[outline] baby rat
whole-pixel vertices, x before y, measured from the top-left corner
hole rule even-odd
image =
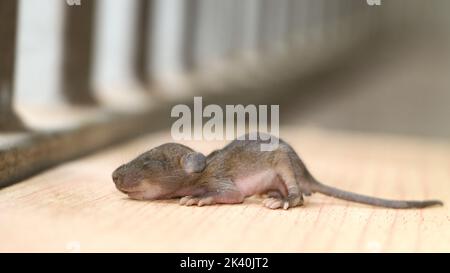
[[[248,140],[248,134],[244,140],[235,140],[220,150],[215,151],[206,156],[193,150],[186,146],[175,143],[167,143],[152,149],[139,156],[130,162],[121,166],[114,171],[112,177],[117,189],[126,194],[132,199],[145,200],[165,199],[183,197],[179,200],[181,205],[210,205],[219,203],[226,204],[242,203],[245,197],[257,194],[266,194],[267,198],[263,200],[264,206],[272,209],[296,207],[303,204],[303,195],[308,196],[316,192],[341,199],[382,207],[407,209],[412,208],[423,208],[436,205],[444,205],[440,200],[412,201],[390,200],[362,195],[338,189],[318,182],[310,173],[292,147],[279,138],[279,146],[274,151],[261,151],[260,144],[265,143],[259,136],[257,140]]]

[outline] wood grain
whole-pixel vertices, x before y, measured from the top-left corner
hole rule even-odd
[[[304,207],[287,210],[269,210],[262,207],[258,198],[251,198],[241,205],[221,205],[206,207],[180,207],[176,200],[147,202],[129,200],[115,189],[110,176],[112,171],[120,164],[132,158],[145,150],[170,140],[169,131],[151,134],[132,142],[59,166],[13,186],[0,190],[0,251],[66,252],[77,251],[89,252],[93,251],[198,252],[301,252],[305,251],[334,252],[360,251],[365,252],[411,252],[450,251],[450,143],[423,140],[413,138],[325,131],[309,128],[284,127],[281,134],[300,154],[311,171],[318,179],[331,185],[358,192],[382,197],[411,199],[438,198],[445,202],[446,206],[420,210],[396,210],[376,208],[338,200],[317,194],[308,198]],[[206,153],[221,146],[227,142],[185,142],[193,147]]]

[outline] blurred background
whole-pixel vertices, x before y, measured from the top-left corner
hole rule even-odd
[[[447,120],[450,115],[450,60],[449,56],[450,2],[445,0],[386,0],[376,1],[354,0],[137,0],[0,0],[0,144],[5,152],[16,144],[16,140],[42,133],[77,130],[87,124],[94,128],[90,138],[91,144],[77,151],[63,152],[53,158],[53,163],[133,135],[144,130],[150,130],[159,123],[168,128],[173,120],[167,110],[156,115],[152,110],[164,106],[169,108],[179,102],[192,103],[193,95],[202,95],[205,103],[226,104],[280,104],[280,123],[340,130],[408,135],[445,139],[450,136],[450,127]],[[71,136],[70,140],[85,145],[87,139]],[[9,166],[17,165],[18,161],[9,157]],[[47,153],[53,153],[47,146]]]

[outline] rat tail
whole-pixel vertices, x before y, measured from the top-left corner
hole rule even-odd
[[[318,192],[328,196],[334,197],[339,199],[371,205],[381,207],[401,209],[418,208],[424,208],[437,205],[442,206],[443,202],[439,200],[426,200],[422,201],[400,200],[394,200],[378,198],[350,192],[342,190],[329,186],[322,184],[314,179],[310,186],[311,192]]]

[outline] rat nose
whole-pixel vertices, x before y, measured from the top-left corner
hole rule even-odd
[[[117,184],[121,181],[118,180],[120,180],[120,176],[117,172],[113,172],[112,177],[113,180],[115,184]]]

